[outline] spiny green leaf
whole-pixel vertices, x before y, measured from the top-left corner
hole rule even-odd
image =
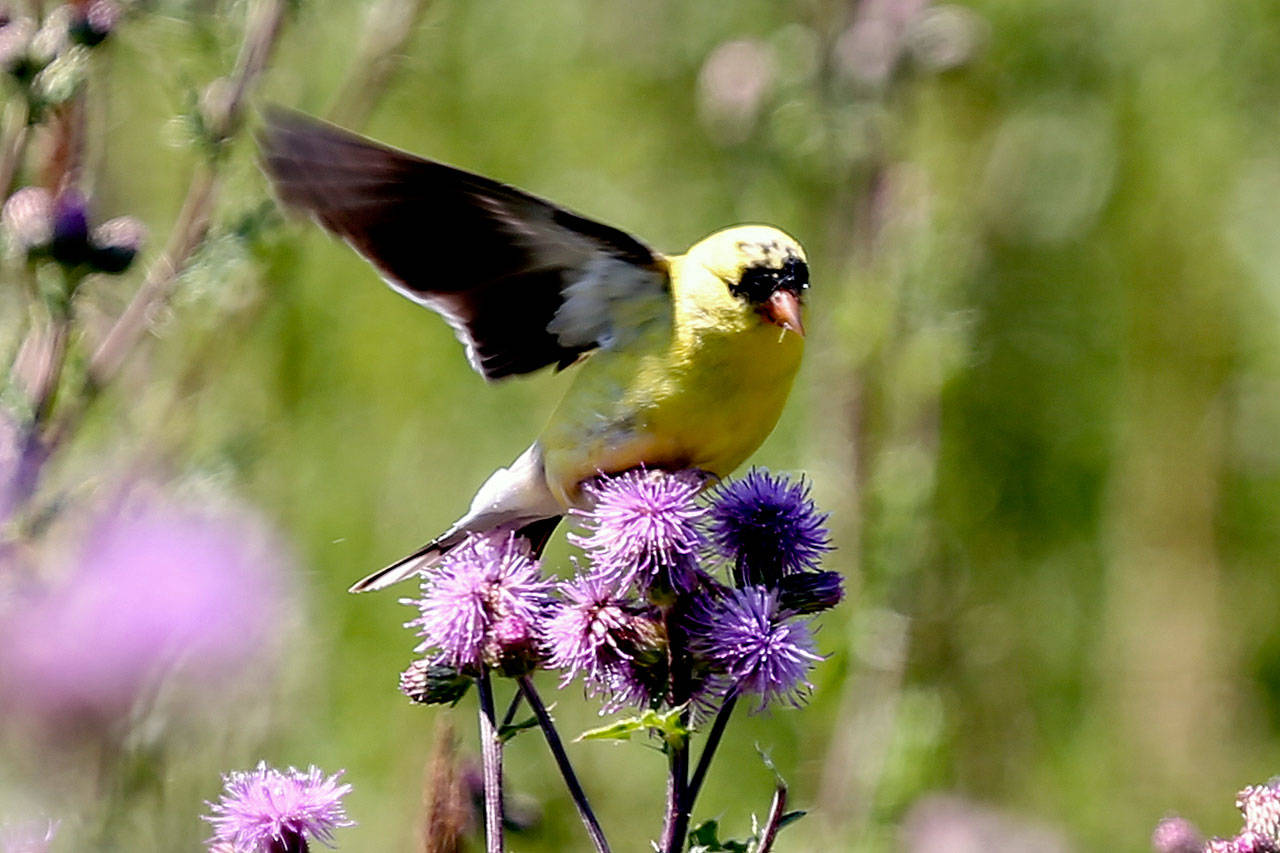
[[[748,843],[730,839],[722,842],[718,837],[718,821],[711,819],[700,824],[689,833],[689,853],[746,853],[749,849]]]
[[[585,731],[575,738],[575,742],[587,740],[604,739],[627,740],[633,734],[644,731],[656,731],[669,743],[687,739],[690,731],[681,720],[684,708],[677,708],[662,714],[652,710],[647,710],[639,715],[621,719],[604,726]]]

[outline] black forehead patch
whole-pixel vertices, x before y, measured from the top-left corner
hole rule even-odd
[[[789,253],[781,268],[759,265],[745,269],[740,280],[730,288],[734,294],[743,296],[750,302],[758,304],[763,303],[777,290],[787,290],[799,296],[809,285],[809,271],[806,263],[793,254]]]

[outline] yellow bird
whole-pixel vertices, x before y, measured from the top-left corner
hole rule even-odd
[[[396,150],[300,114],[273,109],[262,138],[265,168],[284,204],[304,210],[374,263],[394,290],[442,315],[465,347],[470,364],[489,381],[544,368],[576,366],[577,375],[540,436],[508,467],[497,470],[479,489],[467,513],[422,549],[353,585],[352,592],[379,589],[432,567],[470,532],[513,529],[540,550],[565,511],[582,503],[581,484],[594,477],[644,466],[654,469],[696,469],[726,477],[772,432],[783,407],[803,353],[802,307],[809,280],[806,255],[796,240],[768,225],[743,225],[716,232],[677,257],[662,256],[623,231],[592,221],[508,185]]]

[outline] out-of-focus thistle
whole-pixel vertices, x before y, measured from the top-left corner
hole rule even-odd
[[[0,599],[0,714],[11,720],[23,719],[52,726],[66,740],[73,719],[97,725],[124,717],[158,676],[183,674],[190,684],[205,684],[244,665],[276,625],[284,550],[258,519],[240,511],[214,512],[156,499],[108,509],[89,520],[83,542],[71,546],[71,566],[51,565],[42,574],[62,577],[61,582]]]
[[[1273,779],[1262,785],[1248,786],[1237,794],[1236,804],[1243,818],[1243,826],[1236,835],[1228,838],[1218,837],[1203,841],[1199,832],[1189,821],[1177,816],[1167,817],[1158,824],[1152,836],[1152,846],[1156,853],[1280,853],[1280,779]]]
[[[224,789],[218,803],[208,803],[212,814],[204,818],[214,826],[214,836],[209,841],[211,853],[228,849],[237,853],[307,853],[310,838],[332,846],[334,830],[355,825],[347,816],[342,799],[351,789],[351,785],[338,783],[343,771],[327,777],[314,765],[304,772],[293,768],[283,772],[270,768],[264,760],[252,771],[234,771],[223,776]]]
[[[69,35],[74,42],[90,47],[98,45],[108,37],[116,26],[121,14],[120,5],[112,0],[90,0],[90,2],[76,6],[73,10],[69,26]]]
[[[509,530],[471,536],[422,581],[423,598],[403,600],[419,608],[420,616],[408,623],[423,639],[417,651],[426,655],[401,676],[401,690],[419,703],[456,703],[472,679],[480,689],[482,746],[490,729],[502,740],[519,731],[508,726],[521,699],[531,705],[597,851],[609,849],[564,751],[554,724],[530,678],[535,669],[559,670],[561,689],[581,677],[586,693],[600,698],[604,714],[630,706],[640,713],[584,734],[583,739],[618,738],[647,733],[658,738],[671,763],[667,813],[657,850],[668,853],[684,850],[694,803],[739,696],[754,696],[759,711],[776,704],[800,706],[808,695],[810,670],[820,659],[808,621],[843,600],[841,575],[818,568],[830,545],[823,514],[812,504],[807,483],[757,470],[708,492],[703,471],[666,472],[638,469],[586,483],[590,508],[572,512],[580,527],[568,537],[585,553],[572,578],[552,588],[531,553]],[[489,673],[516,677],[519,688],[501,727],[490,710]],[[696,726],[714,717],[697,768],[690,772],[689,745]],[[500,751],[490,748],[486,756],[487,779],[500,779]],[[770,838],[789,818],[778,808],[758,837]],[[500,791],[487,786],[486,803],[501,805]],[[488,823],[489,851],[502,847]]]
[[[89,205],[85,197],[75,189],[68,189],[55,196],[43,187],[25,187],[16,191],[5,203],[0,217],[9,251],[33,263],[51,259],[72,274],[99,273],[120,274],[130,267],[145,240],[146,229],[136,218],[125,216],[113,218],[91,229]]]

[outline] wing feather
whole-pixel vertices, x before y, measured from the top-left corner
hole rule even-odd
[[[489,379],[531,372],[549,365],[567,366],[588,350],[624,339],[631,326],[671,309],[665,259],[625,232],[585,218],[508,185],[388,147],[298,113],[273,108],[268,114],[262,141],[265,168],[284,204],[306,211],[331,232],[343,238],[378,268],[393,289],[442,315],[464,345],[471,365]]]

